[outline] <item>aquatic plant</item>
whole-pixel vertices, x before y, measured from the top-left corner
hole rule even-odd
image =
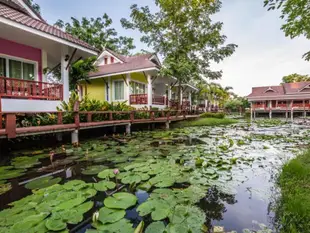
[[[45,188],[51,186],[55,184],[57,184],[62,180],[59,176],[58,178],[53,178],[52,176],[46,176],[48,177],[44,177],[28,182],[25,186],[25,188],[30,189],[38,189]]]

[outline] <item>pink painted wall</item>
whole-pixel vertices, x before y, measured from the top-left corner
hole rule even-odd
[[[41,50],[33,47],[21,44],[11,41],[1,38],[0,39],[0,57],[2,53],[3,54],[20,58],[27,59],[33,61],[38,62],[38,73],[39,81],[42,81],[42,54]]]

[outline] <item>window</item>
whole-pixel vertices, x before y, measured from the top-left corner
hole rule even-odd
[[[104,58],[104,63],[105,65],[108,64],[108,58],[106,58],[108,57]]]
[[[123,100],[124,98],[124,81],[114,81],[114,100]]]
[[[146,86],[145,84],[134,82],[130,82],[130,93],[133,94],[145,94]]]
[[[114,57],[111,57],[111,64],[115,63],[114,62]]]
[[[29,63],[16,60],[7,58],[1,58],[0,56],[0,76],[15,78],[20,79],[30,80],[34,80],[35,78],[35,64],[33,63]]]

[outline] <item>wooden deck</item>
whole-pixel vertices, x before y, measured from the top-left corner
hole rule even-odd
[[[67,132],[71,132],[75,130],[82,130],[95,128],[116,126],[155,123],[162,123],[178,121],[200,117],[196,114],[190,114],[185,111],[163,111],[137,111],[117,112],[113,111],[79,112],[81,111],[71,112],[74,117],[74,123],[64,124],[63,121],[63,117],[66,112],[47,112],[56,116],[57,116],[57,124],[40,126],[20,127],[17,126],[16,118],[20,115],[35,114],[41,114],[32,112],[22,113],[4,112],[0,112],[0,138],[13,138],[34,135]],[[92,120],[94,115],[102,115],[108,120],[96,121]],[[148,118],[141,118],[137,117],[138,113],[143,114],[147,114]],[[86,122],[80,122],[81,116],[86,116],[87,120]],[[5,128],[2,127],[2,117],[5,121]],[[120,116],[121,117],[126,119],[119,120]]]

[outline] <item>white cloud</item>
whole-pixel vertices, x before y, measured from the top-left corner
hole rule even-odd
[[[227,43],[235,43],[239,46],[234,55],[219,64],[214,64],[214,69],[223,69],[223,77],[220,83],[226,86],[232,86],[237,94],[246,95],[250,93],[252,86],[272,85],[276,85],[280,83],[283,76],[293,73],[309,73],[310,64],[302,59],[302,55],[310,48],[310,42],[303,38],[296,39],[292,40],[286,37],[280,29],[282,22],[279,18],[279,12],[269,12],[262,6],[262,2],[256,1],[236,0],[224,1],[222,10],[216,17],[217,20],[224,22],[224,34],[228,36]]]

